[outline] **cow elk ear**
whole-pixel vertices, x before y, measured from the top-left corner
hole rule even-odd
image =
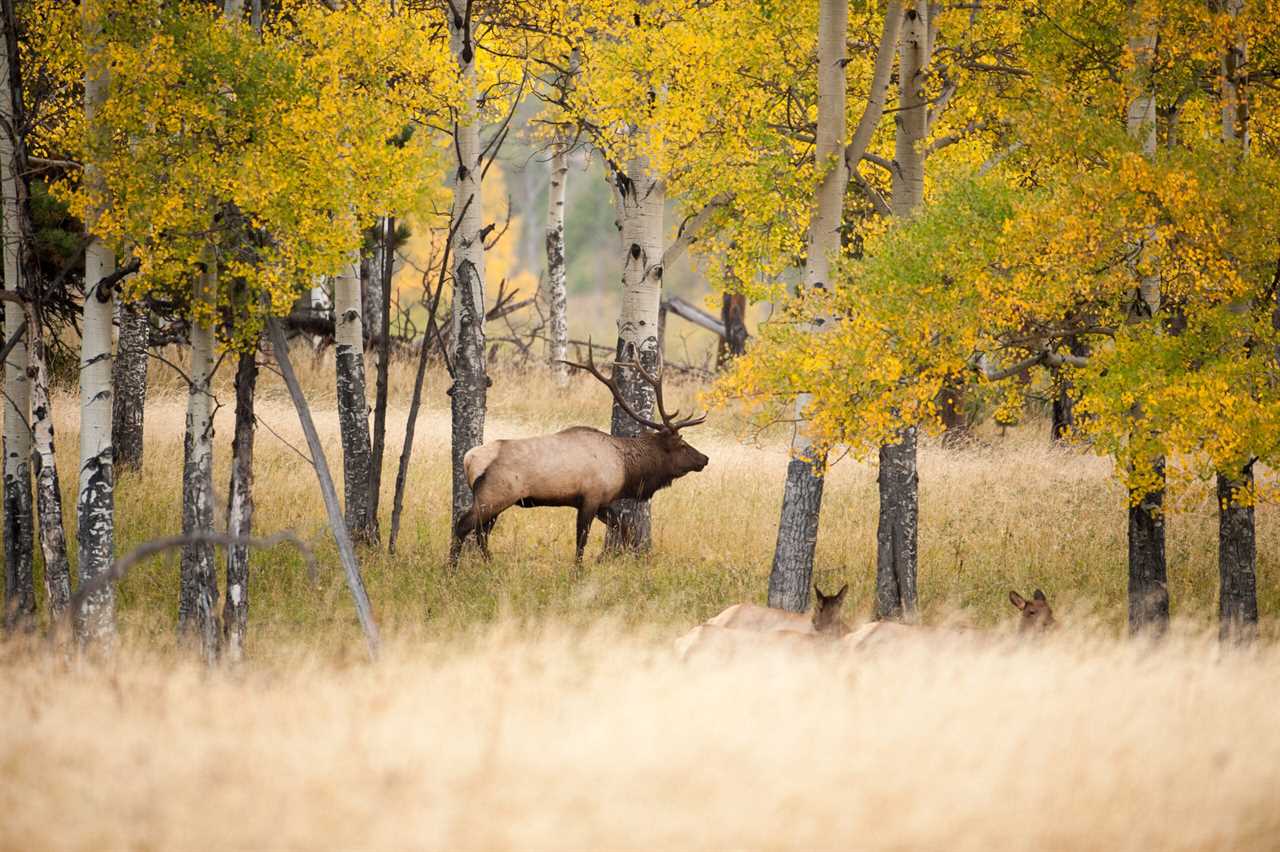
[[[1020,610],[1026,610],[1027,602],[1017,591],[1009,591],[1009,600],[1014,607]]]
[[[1036,601],[1043,602],[1047,602],[1047,599],[1045,595],[1041,590],[1037,588],[1034,592],[1033,597]]]
[[[814,591],[817,598],[819,602],[824,602],[828,599],[821,591],[817,583],[814,583]]]
[[[845,583],[837,593],[834,597],[837,602],[842,602],[847,594],[848,588],[848,583]]]

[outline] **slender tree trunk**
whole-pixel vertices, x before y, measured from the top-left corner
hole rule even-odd
[[[269,323],[272,350],[297,412],[309,449],[338,553],[354,603],[371,658],[377,659],[380,643],[379,633],[361,575],[353,544],[342,515],[333,481],[310,410],[289,358],[288,347],[280,320],[272,319]]]
[[[395,219],[386,216],[382,221],[381,264],[376,273],[381,282],[378,291],[380,298],[377,307],[380,331],[377,337],[378,351],[372,447],[370,494],[370,514],[376,525],[378,521],[386,439],[386,421],[389,387],[391,285],[394,261],[394,247]]]
[[[1219,554],[1220,586],[1219,597],[1220,635],[1223,640],[1249,641],[1256,637],[1258,616],[1256,582],[1256,537],[1254,513],[1253,466],[1252,461],[1236,472],[1219,472],[1216,478],[1219,513]],[[1233,33],[1224,50],[1221,63],[1222,87],[1221,122],[1223,142],[1229,156],[1238,152],[1248,155],[1250,147],[1249,101],[1245,87],[1247,44],[1243,33]],[[1244,0],[1212,0],[1211,4],[1228,14],[1234,23],[1244,10]]]
[[[877,617],[913,620],[917,609],[918,499],[917,446],[915,427],[903,429],[898,442],[879,449],[880,473],[878,480],[880,512],[877,533]],[[900,85],[899,108],[895,115],[895,158],[892,182],[892,212],[896,219],[907,219],[915,214],[923,200],[928,101],[925,85],[931,46],[931,26],[928,3],[920,2],[905,12],[899,43],[899,65]]]
[[[623,252],[622,302],[618,324],[617,356],[613,374],[622,393],[640,415],[652,418],[655,404],[654,391],[634,368],[625,365],[639,363],[653,376],[661,374],[663,357],[660,342],[660,309],[662,285],[663,223],[665,192],[661,181],[651,173],[647,156],[638,156],[628,162],[625,175],[617,175],[622,244]],[[607,527],[605,549],[610,552],[647,551],[651,545],[651,512],[649,500],[624,499],[613,503],[616,522]],[[615,402],[612,409],[611,433],[616,436],[635,437],[647,429],[635,421]]]
[[[565,240],[565,199],[568,170],[568,154],[561,144],[554,146],[550,167],[550,178],[548,196],[548,218],[545,236],[547,271],[542,297],[549,319],[547,355],[556,386],[567,386],[569,367],[559,362],[567,358],[568,339]]]
[[[147,388],[148,354],[150,331],[150,323],[144,308],[140,305],[122,303],[118,306],[119,326],[116,358],[113,369],[114,398],[113,403],[113,445],[115,449],[115,465],[118,471],[129,470],[141,470],[144,456],[144,419]]]
[[[1221,638],[1247,642],[1256,636],[1258,616],[1256,581],[1256,543],[1254,517],[1253,463],[1243,467],[1238,477],[1217,475],[1217,494],[1219,509],[1219,554],[1220,584],[1219,607]]]
[[[480,118],[474,111],[477,99],[474,33],[470,20],[462,16],[462,3],[447,10],[452,52],[458,66],[464,106],[455,126],[455,150],[458,158],[453,205],[454,214],[458,219],[452,238],[453,286],[451,344],[454,375],[450,392],[452,429],[451,442],[453,526],[471,507],[473,496],[462,463],[466,453],[483,442],[489,380],[485,360],[485,259],[481,189],[482,151],[480,143]]]
[[[337,396],[343,455],[346,524],[354,541],[365,544],[377,544],[378,536],[376,519],[371,513],[371,482],[372,460],[364,372],[364,342],[362,326],[359,257],[353,254],[350,264],[334,281]]]
[[[89,243],[85,251],[84,299],[80,364],[80,461],[77,503],[78,571],[81,584],[108,570],[114,550],[114,493],[113,450],[111,442],[112,400],[111,376],[112,354],[112,294],[110,289],[100,289],[100,281],[114,269],[114,253],[94,235],[101,209],[89,208],[84,221]],[[86,59],[85,96],[86,127],[92,138],[97,113],[106,98],[108,69],[103,32],[105,17],[102,0],[81,0],[81,11]],[[114,589],[109,585],[87,598],[77,612],[76,628],[82,644],[112,645],[115,632]],[[105,180],[90,155],[84,167],[84,185],[99,196],[105,192]]]
[[[944,447],[953,447],[962,446],[970,436],[969,422],[965,409],[965,392],[960,380],[956,378],[944,384],[935,398],[935,406],[943,426],[941,441]]]
[[[65,613],[70,601],[70,573],[62,509],[61,492],[55,455],[53,413],[49,392],[48,373],[42,333],[35,311],[28,314],[28,340],[30,344],[30,365],[32,370],[33,460],[45,583],[51,620],[56,621]]]
[[[1149,493],[1131,493],[1129,513],[1129,598],[1130,630],[1134,633],[1149,629],[1160,634],[1168,626],[1169,610],[1164,535],[1164,462],[1162,458],[1153,461],[1158,483]],[[1130,85],[1132,96],[1127,109],[1126,124],[1129,135],[1138,141],[1147,158],[1154,158],[1157,148],[1157,124],[1156,101],[1151,80],[1157,36],[1145,7],[1146,0],[1131,1],[1129,5],[1133,32],[1127,45],[1132,65]],[[1140,247],[1138,261],[1134,269],[1139,298],[1134,315],[1137,322],[1156,323],[1161,301],[1161,275],[1148,260],[1146,249]],[[1143,246],[1153,241],[1156,235],[1154,226],[1139,237]]]
[[[819,10],[818,55],[818,113],[815,155],[819,174],[809,231],[805,269],[805,285],[813,290],[828,287],[830,262],[839,249],[844,195],[849,176],[843,150],[846,130],[846,43],[848,23],[848,0],[821,0]],[[773,562],[770,575],[768,600],[769,606],[800,612],[808,606],[824,481],[825,451],[815,445],[801,423],[794,431]],[[796,415],[802,422],[812,398],[805,392],[796,401]],[[810,331],[820,333],[827,322],[820,318]]]
[[[254,507],[253,488],[253,460],[256,423],[255,416],[255,396],[258,371],[256,347],[254,351],[242,352],[239,356],[235,381],[236,409],[227,515],[227,531],[229,535],[247,539],[252,536]],[[222,617],[226,656],[233,663],[243,660],[247,629],[249,598],[249,554],[247,545],[231,545],[226,550],[226,590]]]
[[[212,390],[214,332],[207,320],[197,317],[191,324],[190,378],[184,446],[182,529],[184,534],[212,532],[214,516],[212,478],[214,424],[212,414]],[[204,661],[211,663],[217,659],[219,644],[216,607],[217,589],[214,546],[206,541],[185,544],[181,557],[178,629],[181,637],[199,648]],[[213,247],[206,249],[205,268],[197,280],[195,304],[215,303],[218,284],[217,262]]]
[[[717,369],[724,370],[731,360],[745,353],[746,343],[748,336],[745,320],[747,305],[746,294],[725,292],[722,301],[722,321],[725,331],[719,345],[717,360]]]
[[[4,516],[5,595],[4,624],[6,629],[34,629],[36,606],[33,570],[33,498],[31,480],[30,382],[28,374],[27,341],[19,340],[4,362],[3,439],[4,469],[3,500]],[[0,73],[4,78],[0,90],[0,225],[3,231],[3,272],[5,290],[26,297],[29,287],[24,286],[23,239],[21,224],[21,178],[16,155],[21,141],[14,136],[16,110],[10,69],[8,21],[4,20],[6,32],[0,42],[4,54],[0,63]],[[4,307],[4,336],[6,341],[26,328],[25,312],[17,302],[5,302]]]

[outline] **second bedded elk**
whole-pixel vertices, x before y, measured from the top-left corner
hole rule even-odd
[[[572,427],[547,436],[490,441],[464,454],[464,470],[474,496],[471,509],[459,519],[454,531],[449,560],[455,561],[467,536],[474,534],[484,556],[488,559],[488,538],[499,514],[511,507],[576,507],[576,562],[581,562],[592,522],[597,518],[611,525],[615,520],[611,505],[620,498],[646,499],[684,475],[704,469],[709,458],[684,441],[679,430],[702,423],[706,416],[679,420],[679,411],[668,415],[663,399],[661,378],[655,378],[637,363],[627,364],[653,389],[660,423],[638,414],[612,378],[605,377],[596,367],[589,346],[587,364],[562,362],[590,373],[610,390],[616,402],[629,417],[652,431],[636,437],[617,437],[590,427]]]

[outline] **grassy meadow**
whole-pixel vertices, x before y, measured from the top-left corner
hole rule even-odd
[[[362,552],[362,567],[386,645],[380,662],[368,664],[310,467],[293,450],[305,442],[279,378],[265,370],[260,384],[256,531],[292,530],[314,545],[321,569],[314,581],[289,546],[253,554],[248,662],[208,671],[175,648],[178,554],[139,564],[119,588],[120,652],[96,665],[49,651],[40,638],[0,643],[0,813],[0,849],[1085,849],[1274,849],[1280,841],[1280,646],[1280,512],[1259,509],[1259,596],[1265,641],[1245,651],[1216,643],[1216,515],[1208,490],[1181,495],[1167,524],[1174,631],[1160,646],[1125,639],[1125,499],[1105,460],[1047,445],[1045,424],[1031,423],[953,451],[926,442],[922,449],[920,589],[925,621],[994,626],[990,641],[961,642],[934,635],[868,654],[758,652],[678,661],[670,640],[733,601],[763,602],[787,456],[784,434],[745,435],[730,413],[718,412],[688,436],[712,463],[656,497],[654,551],[643,558],[599,559],[603,530],[595,527],[582,573],[572,572],[572,511],[511,509],[497,524],[491,564],[472,554],[448,570],[447,377],[432,371],[410,474],[399,553]],[[145,471],[118,481],[117,551],[178,529],[184,400],[178,381],[153,365]],[[844,459],[828,474],[816,578],[826,588],[850,582],[851,621],[868,617],[874,579],[875,469]],[[562,392],[540,373],[498,369],[490,397],[489,437],[519,437],[578,423],[607,425],[608,393],[584,376]],[[341,470],[331,360],[294,351],[336,476]],[[1006,591],[1038,587],[1048,594],[1064,627],[1040,643],[1017,643]],[[412,379],[409,364],[394,368],[383,501],[384,537]],[[67,510],[73,510],[76,399],[64,392],[55,399]],[[234,398],[228,385],[218,386],[217,499],[224,501]],[[687,409],[699,387],[674,382],[668,395]]]

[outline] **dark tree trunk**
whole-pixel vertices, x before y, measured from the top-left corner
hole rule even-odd
[[[877,532],[877,553],[876,612],[878,618],[914,621],[917,605],[918,477],[916,462],[916,431],[914,427],[905,430],[899,443],[881,447],[879,457],[879,520]]]
[[[247,539],[252,535],[254,507],[253,490],[253,463],[255,428],[255,396],[258,368],[255,351],[240,353],[235,380],[236,406],[227,517],[227,531],[229,535]],[[226,591],[223,612],[223,626],[226,654],[231,662],[243,660],[247,628],[249,600],[249,553],[246,545],[231,545],[226,550]]]
[[[722,320],[725,330],[725,334],[720,341],[717,360],[717,369],[724,369],[732,359],[744,354],[748,335],[745,320],[747,301],[745,294],[727,292],[723,295],[722,308]]]
[[[769,581],[768,606],[802,613],[808,608],[809,592],[813,574],[814,558],[825,478],[821,474],[824,460],[802,457],[792,459],[788,466],[778,533]]]
[[[117,471],[142,469],[144,454],[144,419],[147,388],[148,352],[150,324],[144,308],[136,305],[121,303],[119,309],[119,328],[117,344],[117,356],[113,366],[112,382],[114,387],[112,432],[115,451],[115,466]]]
[[[954,447],[961,445],[970,438],[969,422],[965,408],[964,390],[958,379],[944,383],[934,400],[943,428],[941,439],[943,446]]]
[[[454,379],[450,390],[452,430],[451,440],[452,468],[453,526],[471,508],[473,497],[463,466],[463,458],[468,451],[482,443],[487,399],[488,380],[484,355],[484,303],[478,303],[476,297],[482,285],[475,266],[456,252],[457,262],[454,271],[455,286],[454,325],[456,336],[454,342]]]
[[[1060,367],[1053,370],[1053,380],[1054,394],[1052,409],[1051,438],[1056,442],[1065,442],[1070,438],[1076,427],[1075,399],[1072,393],[1073,387],[1069,375],[1069,370]],[[1074,335],[1067,340],[1070,353],[1076,356],[1088,356],[1090,350],[1088,344]]]
[[[370,485],[370,513],[376,522],[379,516],[380,497],[386,434],[386,420],[389,384],[391,288],[394,257],[394,243],[395,220],[387,216],[383,221],[381,268],[377,271],[381,279],[380,302],[376,307],[379,317],[378,355],[372,442],[372,465]]]
[[[343,455],[343,462],[346,524],[353,540],[363,544],[376,544],[378,540],[377,522],[371,511],[371,489],[372,457],[364,367],[364,344],[359,287],[359,275],[363,262],[353,258],[351,269],[335,283],[336,343],[335,347],[337,400]]]
[[[26,457],[9,459],[10,450],[6,439],[4,451],[6,457],[4,489],[5,606],[4,625],[7,630],[34,628],[36,608],[33,567],[33,499],[29,461]],[[18,307],[10,303],[8,310],[15,311]]]
[[[1252,487],[1253,481],[1253,466],[1251,462],[1235,477],[1218,474],[1217,479],[1217,493],[1219,509],[1220,635],[1223,639],[1249,641],[1256,637],[1258,616],[1256,586],[1256,544]]]
[[[1135,634],[1150,631],[1159,636],[1167,627],[1170,615],[1165,552],[1165,532],[1163,506],[1164,496],[1164,462],[1160,460],[1155,464],[1160,484],[1156,489],[1142,496],[1139,502],[1129,507],[1128,542],[1129,578],[1128,590],[1130,631]]]

